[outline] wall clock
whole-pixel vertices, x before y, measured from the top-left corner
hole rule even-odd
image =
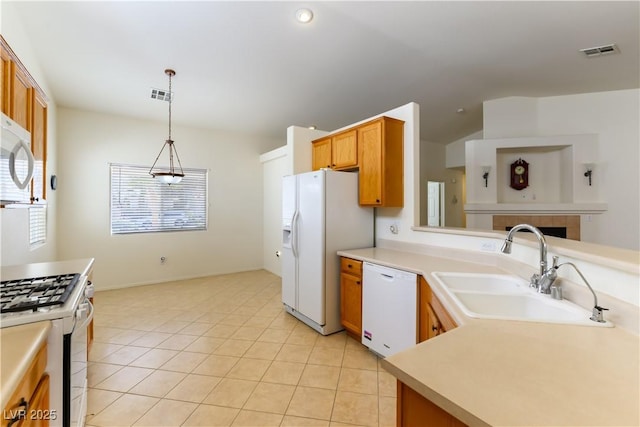
[[[510,187],[511,187],[517,190],[521,190],[528,187],[528,168],[529,164],[525,161],[520,158],[512,163],[510,167]]]

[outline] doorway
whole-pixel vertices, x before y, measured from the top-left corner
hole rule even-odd
[[[440,182],[428,181],[427,208],[427,225],[431,227],[445,227],[445,206],[444,199],[445,195],[444,182]]]

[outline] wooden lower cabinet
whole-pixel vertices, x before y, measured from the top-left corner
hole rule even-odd
[[[51,420],[63,415],[56,413],[51,410],[49,402],[50,389],[49,384],[49,375],[44,372],[47,364],[47,345],[44,343],[31,363],[3,411],[1,427],[48,427]]]
[[[341,322],[349,335],[360,341],[362,333],[362,261],[341,257],[340,287],[340,296]]]
[[[397,427],[465,427],[468,426],[430,401],[402,382],[398,380],[397,385]]]
[[[428,283],[423,276],[420,276],[419,303],[419,323],[418,327],[419,331],[419,342],[427,340],[458,326],[444,308],[441,303],[433,293]]]
[[[453,416],[436,405],[402,382],[398,380],[397,401],[397,427],[462,427],[466,425]],[[419,282],[419,294],[418,333],[420,342],[433,338],[458,326],[448,313],[434,294],[425,278],[420,275]]]

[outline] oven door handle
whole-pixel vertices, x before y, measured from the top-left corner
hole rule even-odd
[[[78,328],[83,329],[87,327],[93,318],[94,314],[94,307],[87,297],[84,302],[80,304],[76,313],[76,322],[79,317],[82,316],[87,309],[89,310],[89,313],[84,321]],[[75,328],[79,326],[76,324],[73,331],[75,331]]]

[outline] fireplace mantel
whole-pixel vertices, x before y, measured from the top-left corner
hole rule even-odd
[[[464,205],[464,210],[466,214],[578,214],[600,214],[606,211],[608,207],[607,203],[470,203]]]

